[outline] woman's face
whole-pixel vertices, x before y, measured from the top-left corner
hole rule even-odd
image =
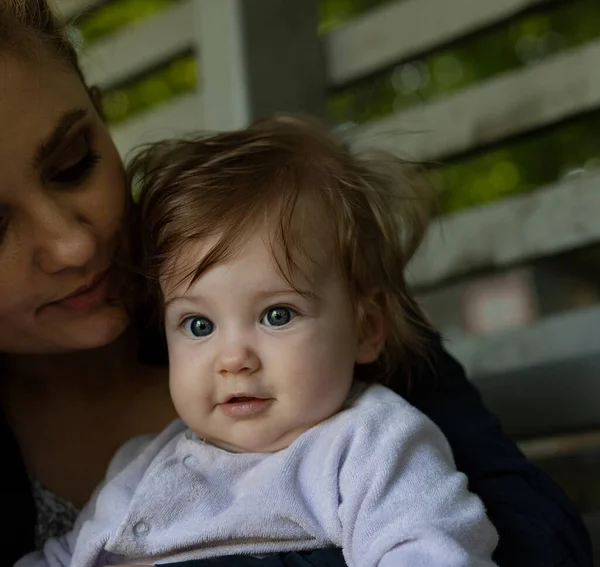
[[[51,353],[101,347],[115,340],[128,324],[122,304],[114,300],[116,286],[111,266],[127,208],[127,191],[121,162],[107,130],[76,73],[49,55],[28,61],[0,52],[0,353]]]

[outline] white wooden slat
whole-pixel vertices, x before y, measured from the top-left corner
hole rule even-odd
[[[113,137],[120,154],[125,157],[131,149],[141,144],[157,141],[170,137],[186,136],[194,132],[203,129],[204,103],[201,95],[195,92],[191,92],[169,101],[135,117],[123,124],[113,129]]]
[[[559,54],[540,63],[523,69],[504,74],[449,96],[420,105],[353,129],[348,135],[356,148],[367,147],[399,153],[420,160],[438,160],[556,122],[579,113],[597,108],[600,104],[600,67],[596,64],[600,59],[600,41],[594,41],[580,48]]]
[[[489,25],[517,14],[530,7],[541,4],[548,0],[495,0],[491,1],[475,0],[397,0],[358,17],[330,32],[324,39],[329,72],[329,86],[339,86],[401,60],[405,60]]]
[[[570,311],[543,319],[532,325],[486,336],[468,337],[449,341],[447,345],[450,352],[464,365],[468,375],[475,378],[506,373],[527,368],[544,366],[565,360],[583,358],[600,354],[600,306],[590,308]]]
[[[105,87],[120,82],[193,47],[198,40],[198,31],[194,27],[194,9],[193,0],[185,0],[174,4],[173,6],[128,27],[117,33],[99,41],[83,51],[81,59],[83,70],[89,83]]]
[[[513,438],[522,440],[587,431],[600,431],[600,407],[597,402],[600,397],[600,352],[592,346],[592,354],[586,355],[587,348],[582,349],[583,356],[569,356],[560,360],[540,355],[536,360],[534,356],[524,359],[529,363],[534,360],[533,366],[517,366],[508,371],[497,372],[493,368],[490,374],[473,375],[473,380],[489,410],[498,416],[507,435]],[[523,334],[522,328],[512,335],[513,342],[530,335],[531,330]],[[584,332],[589,329],[583,324],[575,330]],[[564,325],[563,330],[568,331],[574,328]],[[532,344],[526,341],[524,348]],[[561,341],[560,335],[555,339]]]
[[[560,457],[567,457],[592,451],[597,451],[600,447],[600,431],[594,430],[579,433],[558,435],[550,437],[545,437],[523,441],[519,443],[519,447],[524,454],[531,460],[539,460],[547,458]]]
[[[409,278],[413,287],[420,288],[438,285],[447,280],[471,272],[523,263],[536,258],[574,249],[600,241],[600,173],[589,173],[534,192],[504,199],[498,202],[442,217],[433,223],[422,247],[409,267]]]

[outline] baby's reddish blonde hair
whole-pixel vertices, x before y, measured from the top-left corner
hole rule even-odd
[[[292,285],[301,260],[311,260],[306,229],[325,237],[328,256],[347,285],[358,319],[365,301],[379,300],[386,318],[388,332],[384,350],[374,379],[381,381],[392,371],[410,371],[415,356],[426,357],[427,325],[418,313],[406,289],[405,268],[423,238],[432,210],[432,192],[417,167],[390,155],[356,155],[318,123],[303,117],[279,115],[260,121],[245,129],[189,140],[167,141],[143,147],[129,165],[130,178],[139,195],[137,239],[141,272],[150,284],[152,294],[160,298],[159,278],[172,276],[178,255],[190,243],[216,237],[216,244],[197,264],[177,277],[192,282],[213,266],[230,257],[258,227],[269,226],[273,243],[283,254],[273,254],[283,275]]]

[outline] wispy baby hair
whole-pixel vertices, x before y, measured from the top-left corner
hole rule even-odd
[[[416,357],[426,356],[426,326],[408,295],[404,273],[407,265],[422,239],[430,217],[433,202],[431,191],[416,167],[391,155],[356,155],[318,123],[305,117],[278,115],[260,121],[245,129],[189,140],[166,141],[144,147],[133,159],[129,168],[130,177],[139,191],[139,254],[142,272],[159,298],[158,279],[172,273],[175,260],[188,244],[211,237],[217,242],[205,257],[180,277],[193,281],[207,270],[234,254],[252,232],[265,225],[271,229],[273,242],[284,255],[277,265],[291,285],[301,258],[311,260],[305,230],[324,232],[331,240],[327,244],[328,257],[346,282],[360,324],[363,302],[376,297],[386,313],[388,333],[384,352],[379,362],[379,381],[392,370],[409,370]]]

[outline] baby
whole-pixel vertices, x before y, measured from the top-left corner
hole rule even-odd
[[[411,360],[427,356],[425,328],[407,296],[404,270],[425,229],[431,201],[406,164],[390,156],[356,157],[319,126],[305,119],[279,116],[259,122],[247,129],[198,140],[161,143],[148,148],[134,160],[130,171],[140,187],[141,267],[160,303],[169,354],[171,395],[180,418],[157,436],[133,439],[116,453],[104,482],[82,512],[73,531],[17,563],[18,567],[42,566],[89,567],[120,563],[150,564],[237,554],[260,555],[341,546],[349,567],[491,567],[497,536],[479,499],[468,491],[466,477],[457,471],[446,439],[430,420],[382,384],[390,375],[407,377]]]

